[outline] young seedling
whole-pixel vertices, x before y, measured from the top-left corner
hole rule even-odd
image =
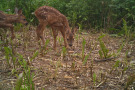
[[[63,38],[60,38],[59,36],[58,40],[61,47],[62,46]]]
[[[55,73],[54,78],[56,79],[58,72],[59,67],[61,67],[61,61],[60,60],[56,62],[58,63],[55,64],[56,70],[55,68]]]
[[[93,73],[93,80],[94,85],[95,87],[96,83],[97,78],[96,73]]]
[[[62,60],[64,60],[64,57],[65,59],[67,52],[67,50],[64,46],[62,49]]]
[[[106,35],[105,34],[101,34],[103,35],[99,36],[98,40],[100,44],[100,48],[101,48],[99,51],[100,58],[103,59],[109,58],[113,55],[111,54],[109,54],[109,49],[107,49],[103,41],[102,42],[102,38]]]
[[[82,24],[79,24],[78,22],[79,29],[79,33],[83,32],[82,31]]]
[[[31,73],[30,67],[29,66],[27,62],[23,57],[22,55],[19,55],[19,60],[18,61],[20,65],[23,69],[23,78],[22,76],[23,79],[21,87],[17,87],[19,88],[29,90],[34,90],[34,85],[33,81],[34,73]],[[23,86],[23,87],[22,88],[22,86]]]
[[[85,48],[86,42],[84,38],[83,37],[82,48],[82,61],[84,61],[85,55]]]
[[[47,54],[48,51],[47,46],[48,45],[50,41],[47,39],[44,46],[43,45],[43,49],[40,45],[40,51],[42,56],[46,54]]]

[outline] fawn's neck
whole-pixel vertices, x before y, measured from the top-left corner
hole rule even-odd
[[[10,23],[14,23],[17,22],[18,16],[19,15],[8,15],[6,19],[6,22]]]

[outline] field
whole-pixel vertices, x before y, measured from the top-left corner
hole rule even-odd
[[[0,90],[10,90],[14,88],[16,84],[17,77],[16,76],[25,71],[25,67],[24,67],[17,61],[26,60],[26,66],[30,68],[30,76],[34,78],[32,78],[32,82],[34,82],[34,86],[35,90],[74,90],[82,89],[87,90],[121,90],[125,89],[134,90],[135,88],[135,84],[132,80],[134,79],[135,75],[135,41],[127,42],[123,37],[113,36],[100,32],[97,33],[87,32],[85,30],[76,32],[75,37],[74,46],[68,50],[65,49],[63,43],[64,45],[63,39],[60,32],[57,39],[57,51],[53,51],[53,39],[52,32],[50,28],[46,28],[44,35],[45,35],[46,44],[44,47],[40,47],[36,37],[36,31],[35,33],[36,27],[34,26],[27,26],[29,27],[20,28],[20,30],[15,32],[16,37],[12,42],[10,39],[11,32],[7,30],[7,33],[1,32],[3,33],[1,36],[7,35],[7,37],[2,41],[0,51]],[[5,47],[12,48],[12,54],[6,54]],[[23,85],[27,87],[28,83]],[[100,50],[102,53],[98,54]],[[94,31],[93,29],[88,31]],[[14,56],[17,59],[13,59]],[[21,56],[24,59],[20,59]],[[9,60],[9,64],[7,63]],[[32,55],[37,54],[34,56]],[[15,64],[14,61],[12,61],[15,60]],[[27,89],[22,89],[25,90]]]

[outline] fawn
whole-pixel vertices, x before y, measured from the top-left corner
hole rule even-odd
[[[54,40],[54,47],[53,45],[55,52],[56,50],[56,38],[58,34],[58,31],[60,31],[64,39],[64,43],[65,47],[69,48],[68,47],[68,45],[71,47],[73,45],[74,37],[75,30],[72,30],[72,32],[69,26],[68,20],[67,20],[66,16],[65,16],[56,9],[52,7],[47,6],[43,6],[39,8],[35,11],[35,16],[36,16],[39,22],[39,26],[38,24],[36,31],[38,40],[41,39],[43,43],[43,45],[45,44],[44,35],[43,37],[43,32],[46,26],[48,25],[52,28]]]
[[[11,37],[13,40],[15,38],[14,31],[14,29],[13,31],[14,27],[13,23],[21,23],[27,25],[28,24],[26,20],[24,15],[22,14],[22,10],[17,10],[19,9],[15,8],[15,13],[17,13],[12,15],[8,14],[7,14],[2,11],[0,11],[0,28],[10,28],[12,34]]]

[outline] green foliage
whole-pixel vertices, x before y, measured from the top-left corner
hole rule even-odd
[[[17,80],[16,86],[17,88],[21,88],[21,90],[34,90],[34,85],[33,81],[34,73],[32,73],[30,67],[27,62],[23,57],[22,55],[19,55],[19,60],[18,60],[20,65],[23,69],[22,73],[23,71],[23,76]],[[38,54],[34,54],[33,57],[36,57],[34,56]],[[19,81],[19,79],[20,79],[20,80]],[[22,80],[21,81],[21,79],[22,79]],[[18,85],[20,86],[17,86]],[[16,90],[17,90],[17,89],[16,88]]]
[[[110,74],[111,74],[113,70],[117,68],[119,66],[120,62],[118,59],[113,66],[110,72]]]
[[[113,55],[116,57],[118,57],[120,55],[121,51],[122,50],[124,45],[126,44],[123,42],[119,49],[116,51],[118,52]]]
[[[18,76],[17,74],[18,78],[16,82],[16,85],[14,89],[17,90],[34,90],[34,85],[33,81],[34,73],[31,72],[31,69],[29,65],[28,66],[28,61],[25,60],[22,55],[18,54],[18,55],[13,54],[13,50],[12,49],[8,47],[4,47],[5,53],[5,57],[9,66],[13,66],[12,65],[14,66],[9,68],[12,68],[12,73],[13,75],[15,71],[16,72],[18,73],[16,69],[17,66],[22,67],[22,73]],[[38,54],[37,50],[30,59],[30,63],[34,58],[35,60],[35,56],[36,58]],[[18,64],[19,62],[19,66]]]
[[[129,32],[127,25],[127,23],[123,18],[123,29],[125,33],[125,37],[128,38],[129,38],[129,34],[130,30]]]
[[[67,17],[72,27],[73,27],[79,23],[82,25],[82,28],[91,28],[91,27],[96,29],[105,28],[105,30],[107,30],[111,33],[116,33],[121,32],[122,22],[122,17],[127,23],[127,27],[128,25],[131,29],[131,31],[135,31],[134,26],[135,28],[135,22],[134,24],[135,18],[135,0],[95,0],[55,0],[5,0],[1,0],[0,6],[1,10],[8,13],[12,13],[14,12],[14,8],[17,7],[23,9],[23,12],[26,17],[28,22],[34,24],[38,24],[38,22],[34,14],[32,14],[36,9],[44,5],[51,6],[57,9]],[[115,31],[110,30],[110,28],[114,28]],[[9,11],[7,11],[7,9],[12,9]]]
[[[20,90],[21,88],[22,83],[23,79],[23,73],[21,73],[21,75],[20,73],[16,82],[15,90]]]
[[[97,78],[96,73],[93,73],[93,78],[94,86],[96,84],[96,80]]]
[[[109,49],[107,49],[103,41],[102,42],[102,38],[106,35],[105,34],[101,34],[103,35],[99,36],[98,40],[100,44],[100,48],[102,49],[99,50],[99,54],[101,58],[106,58],[104,59],[111,57],[113,55],[109,54]]]
[[[47,39],[44,46],[43,45],[43,49],[40,45],[40,51],[42,55],[46,54],[48,52],[47,48],[47,44],[48,45],[50,41]],[[40,43],[40,42],[39,41],[39,43]]]
[[[89,56],[90,55],[86,55],[83,61],[83,65],[85,65]]]
[[[37,57],[39,53],[37,50],[30,59],[30,61],[31,61]]]
[[[60,46],[61,46],[63,42],[63,38],[58,38],[58,39]]]
[[[65,46],[64,48],[63,46],[62,51],[63,58],[66,56],[67,50]]]
[[[17,60],[15,55],[13,53],[13,49],[12,49],[8,47],[4,47],[5,53],[5,57],[7,61],[7,64],[12,67],[13,67],[12,70],[12,75],[15,71],[16,73],[16,64]]]
[[[85,57],[85,53],[84,50],[85,52],[85,47],[86,43],[85,39],[83,37],[82,48],[82,61],[83,61]]]
[[[124,90],[128,90],[128,87],[134,83],[135,79],[135,74],[132,74],[128,77]],[[132,88],[134,89],[135,87],[133,86]]]

